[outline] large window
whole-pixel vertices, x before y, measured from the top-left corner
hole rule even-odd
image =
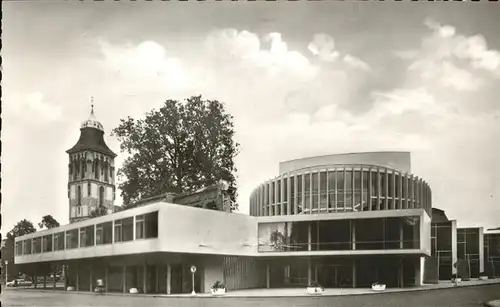
[[[32,246],[33,244],[32,250],[33,254],[41,253],[42,249],[42,244],[41,239],[42,239],[41,237],[37,237],[32,239]]]
[[[320,208],[323,210],[328,207],[327,202],[327,193],[328,195],[327,186],[327,173],[325,172],[321,172],[320,175]]]
[[[303,175],[305,176],[304,184],[305,194],[305,202],[303,205],[304,210],[307,210],[308,213],[310,213],[309,209],[311,204],[310,202],[311,198],[311,173]]]
[[[151,238],[158,238],[158,211],[150,213],[144,215],[140,215],[136,216],[136,239]]]
[[[112,222],[107,222],[100,224],[96,225],[96,245],[104,244],[108,244],[112,243],[112,226],[113,228]]]
[[[64,232],[61,232],[54,234],[54,251],[58,251],[66,249],[65,248],[64,243],[65,245],[64,236]]]
[[[79,230],[77,229],[71,229],[73,230],[66,231],[66,249],[73,249],[78,247],[78,235]]]
[[[22,255],[22,251],[23,245],[21,240],[20,242],[16,242],[15,245],[15,254],[18,255]]]
[[[91,226],[80,228],[80,247],[83,247],[94,246],[94,225],[91,225]]]
[[[27,255],[31,254],[32,252],[32,240],[30,239],[28,239],[23,241],[24,245],[24,254]]]
[[[297,178],[297,194],[296,198],[298,210],[299,211],[295,213],[297,214],[300,213],[303,211],[302,194],[302,189],[303,185],[302,180],[302,175],[298,175]]]
[[[52,235],[48,235],[43,237],[43,252],[51,252],[52,250]]]
[[[115,221],[115,242],[124,242],[133,240],[133,233],[134,221],[133,217],[129,217],[131,218],[127,218]]]
[[[318,193],[319,185],[319,180],[318,173],[313,173],[311,174],[312,186],[311,194],[312,196],[312,203],[313,213],[318,213],[318,207],[319,197]]]

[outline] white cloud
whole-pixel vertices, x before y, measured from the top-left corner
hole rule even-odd
[[[335,49],[334,39],[330,36],[326,34],[321,33],[313,35],[313,40],[309,43],[308,48],[311,53],[315,56],[317,56],[321,59],[325,61],[334,61],[338,58],[339,54]]]
[[[369,65],[365,62],[349,54],[346,54],[342,59],[342,61],[355,68],[360,69],[367,71],[369,71],[371,70]]]
[[[14,120],[14,119],[22,121],[22,124],[45,124],[61,120],[63,117],[61,106],[44,100],[43,94],[39,92],[33,92],[35,93],[25,94],[15,93],[5,96],[3,105],[4,109],[4,115],[10,120]]]
[[[412,50],[398,51],[394,54],[404,59],[409,59],[414,60],[408,68],[419,74],[422,79],[431,83],[438,83],[443,86],[451,88],[460,91],[472,91],[477,90],[485,84],[485,80],[488,76],[478,73],[482,71],[490,74],[489,76],[500,77],[500,51],[488,49],[484,36],[479,34],[470,36],[461,35],[457,33],[456,28],[450,25],[442,25],[432,20],[426,20],[425,25],[434,32],[422,39],[422,44],[420,50]]]
[[[145,82],[161,82],[164,86],[168,84],[175,87],[186,87],[190,81],[182,63],[177,58],[168,56],[164,47],[153,41],[145,41],[136,46],[130,44],[122,46],[115,46],[101,39],[100,44],[106,67],[121,76],[128,79],[141,79]]]

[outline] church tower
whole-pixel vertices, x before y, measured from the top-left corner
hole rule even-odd
[[[71,148],[65,152],[69,155],[68,184],[69,212],[69,219],[71,223],[86,219],[91,216],[91,212],[101,206],[105,208],[108,213],[113,212],[115,196],[115,172],[114,159],[116,155],[106,144],[104,138],[104,130],[102,124],[94,117],[94,110],[92,105],[89,118],[81,124],[80,131],[81,131],[79,141]]]

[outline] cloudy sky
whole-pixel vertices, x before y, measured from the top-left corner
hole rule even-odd
[[[360,151],[395,150],[412,151],[412,173],[424,178],[432,186],[434,206],[446,210],[449,217],[459,219],[459,226],[500,226],[500,62],[499,9],[490,3],[351,3],[327,1],[323,3],[253,3],[249,2],[187,3],[118,2],[40,3],[24,2],[4,2],[3,13],[2,216],[4,233],[23,217],[38,222],[44,214],[51,214],[62,223],[68,222],[67,177],[67,150],[78,140],[80,123],[89,115],[89,96],[95,96],[96,114],[106,129],[108,145],[118,153],[120,144],[108,133],[125,116],[139,117],[169,98],[182,98],[198,94],[225,102],[230,113],[234,114],[238,142],[242,144],[238,162],[241,212],[248,213],[248,195],[257,184],[277,174],[279,161],[313,155]],[[121,154],[116,162],[124,161]]]

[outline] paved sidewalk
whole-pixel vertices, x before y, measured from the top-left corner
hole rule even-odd
[[[382,292],[374,291],[370,288],[326,288],[322,294],[318,295],[316,294],[312,295],[306,293],[305,288],[284,288],[262,289],[251,289],[230,291],[223,295],[215,297],[241,298],[244,297],[248,298],[277,297],[275,298],[284,297],[319,296],[347,296],[386,293],[395,293],[436,290],[459,287],[458,288],[496,284],[500,284],[500,278],[495,279],[490,279],[483,281],[476,279],[461,282],[457,287],[450,281],[441,281],[436,284],[426,284],[419,286],[404,288],[388,288]],[[194,297],[191,294],[171,294],[169,295],[160,293],[158,294],[133,294],[117,292],[108,292],[103,294],[105,295],[120,296],[149,297]],[[93,295],[103,295],[89,291],[66,291],[63,289],[23,288],[21,290],[65,293],[69,294],[73,293]],[[214,297],[211,293],[197,293],[195,297]],[[493,307],[500,307],[500,305],[493,305]]]

